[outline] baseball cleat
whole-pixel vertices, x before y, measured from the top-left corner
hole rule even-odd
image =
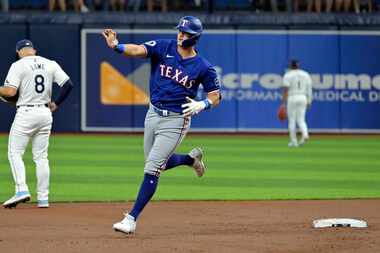
[[[203,161],[203,150],[200,148],[198,147],[191,150],[188,155],[194,159],[194,163],[193,163],[192,167],[195,171],[198,177],[202,177],[204,175],[206,168]]]
[[[289,142],[288,145],[288,147],[298,147],[298,144],[293,142]]]
[[[299,141],[299,146],[302,146],[308,141],[309,137],[305,138],[301,138],[300,143]]]
[[[48,200],[38,200],[37,207],[40,208],[49,208],[49,204]]]
[[[136,226],[136,222],[134,218],[130,215],[126,213],[125,216],[125,218],[121,221],[117,223],[113,224],[113,229],[118,232],[121,232],[127,234],[132,234],[135,232]]]
[[[3,207],[6,208],[14,208],[20,203],[24,203],[28,201],[30,201],[31,196],[29,192],[25,191],[21,192],[18,192],[11,198],[3,203]]]

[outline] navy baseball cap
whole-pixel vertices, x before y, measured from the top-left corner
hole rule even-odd
[[[24,39],[25,40],[21,40],[16,43],[16,51],[19,51],[25,47],[29,47],[34,48],[33,45],[33,44],[30,40]]]

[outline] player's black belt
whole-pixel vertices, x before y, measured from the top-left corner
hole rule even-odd
[[[26,105],[20,105],[15,108],[26,107],[48,107],[48,104],[35,104],[33,105],[30,104]]]
[[[182,115],[179,113],[166,110],[160,109],[152,105],[151,105],[154,111],[159,115],[163,117],[165,117],[177,115]]]

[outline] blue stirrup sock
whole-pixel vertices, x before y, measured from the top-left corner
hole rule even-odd
[[[176,167],[180,165],[185,165],[192,166],[194,162],[194,159],[189,156],[188,154],[184,155],[180,154],[176,154],[174,153],[168,160],[166,164],[165,170],[167,170]]]
[[[144,177],[142,184],[141,184],[139,192],[136,201],[132,210],[129,214],[129,215],[133,216],[136,220],[148,202],[150,201],[154,194],[156,190],[158,183],[159,178],[156,176],[148,174],[145,174]]]

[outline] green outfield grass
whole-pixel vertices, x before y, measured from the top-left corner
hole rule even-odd
[[[201,146],[205,151],[205,159],[208,169],[203,178],[197,178],[192,170],[184,166],[176,168],[162,174],[157,192],[154,198],[158,200],[247,200],[270,199],[320,199],[355,198],[380,198],[380,136],[313,136],[310,142],[302,148],[293,149],[287,148],[288,136],[199,136],[189,135],[178,150],[180,152],[188,152],[193,146]],[[134,200],[143,176],[143,162],[142,135],[107,135],[103,136],[85,135],[56,135],[51,137],[49,153],[51,169],[50,201],[115,201]],[[0,201],[5,200],[14,193],[14,185],[7,159],[7,135],[0,137]],[[34,199],[36,182],[34,166],[29,146],[24,158],[27,168],[27,180]]]

